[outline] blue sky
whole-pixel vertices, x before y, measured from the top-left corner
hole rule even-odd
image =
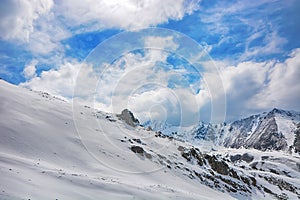
[[[137,0],[119,1],[83,1],[71,0],[61,1],[47,0],[35,2],[20,0],[4,0],[0,6],[0,77],[8,82],[37,90],[47,91],[55,95],[71,99],[75,88],[78,83],[78,74],[87,74],[88,68],[89,60],[99,60],[95,52],[100,51],[99,43],[116,40],[126,31],[126,40],[113,48],[120,50],[120,56],[107,51],[116,60],[107,67],[103,62],[97,67],[93,66],[94,71],[102,71],[106,81],[100,80],[97,74],[88,76],[98,84],[99,93],[93,105],[100,109],[118,113],[122,108],[111,104],[113,98],[126,99],[126,103],[121,105],[129,107],[144,121],[151,119],[164,120],[176,125],[180,124],[189,125],[200,119],[206,121],[228,121],[276,107],[300,111],[299,99],[300,89],[299,85],[300,25],[300,2],[296,0],[227,1],[216,0],[141,1]],[[200,68],[194,66],[196,62],[188,54],[189,50],[195,57],[198,52],[176,36],[177,33],[198,43],[207,55]],[[216,66],[219,79],[222,80],[221,95],[206,65],[209,60]],[[141,31],[147,27],[168,29],[175,32],[171,35],[167,32],[145,34]],[[145,85],[145,90],[138,90],[133,86],[142,85],[145,80],[155,82],[159,86],[151,87]],[[114,91],[109,91],[114,84],[108,81],[123,82],[122,92],[116,93],[118,89],[117,84]],[[142,71],[145,64],[144,72],[151,68],[144,80],[137,78]],[[152,97],[158,98],[155,106],[161,109],[150,110],[154,102],[147,100]],[[159,51],[143,49],[152,44],[160,48]],[[127,52],[127,48],[138,44],[140,50]],[[131,78],[141,81],[131,84]],[[130,80],[126,80],[126,74],[130,74]],[[182,53],[182,45],[187,53]],[[176,100],[172,99],[172,91]],[[132,91],[144,91],[138,93]]]

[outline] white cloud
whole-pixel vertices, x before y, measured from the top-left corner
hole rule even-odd
[[[173,74],[165,71],[159,67],[156,67],[156,62],[164,62],[167,57],[167,53],[159,50],[154,50],[146,50],[144,57],[139,54],[129,53],[120,58],[120,59],[111,65],[107,65],[105,69],[99,77],[98,89],[97,90],[98,101],[105,104],[110,108],[109,112],[119,112],[123,109],[127,107],[128,97],[136,90],[148,84],[154,83],[166,88],[168,77]]]
[[[291,53],[289,58],[282,62],[277,61],[261,62],[243,62],[233,66],[224,67],[220,69],[220,73],[223,83],[225,95],[226,93],[227,120],[233,120],[263,111],[269,110],[275,107],[286,109],[293,109],[300,110],[299,97],[300,99],[300,87],[299,83],[300,71],[300,49],[296,49]],[[198,95],[198,100],[200,103],[201,109],[206,109],[210,107],[211,101],[218,100],[219,96],[215,94],[218,93],[218,88],[211,87],[211,85],[203,83],[200,91]],[[203,77],[204,77],[203,81],[211,82],[213,83],[217,77],[211,76],[211,74],[204,73]]]
[[[163,37],[153,36],[149,36],[145,38],[145,47],[153,47],[163,49],[167,49],[175,51],[178,47],[179,45],[174,42],[172,36]]]
[[[85,1],[75,0],[58,1],[50,0],[5,0],[1,2],[0,13],[1,20],[0,23],[0,38],[14,43],[23,45],[23,48],[29,51],[38,59],[40,63],[55,64],[56,66],[64,60],[65,48],[61,43],[61,41],[75,34],[92,31],[99,31],[112,28],[127,30],[131,30],[155,25],[167,22],[171,19],[176,20],[182,19],[184,15],[191,14],[194,10],[198,9],[199,0],[183,0],[175,1],[171,0],[161,1],[157,0],[145,1],[136,0],[116,1],[110,1],[102,0],[98,1],[86,0]]]
[[[89,104],[93,103],[95,97],[96,99],[95,106],[105,111],[112,112],[119,112],[127,106],[128,98],[135,89],[149,82],[159,84],[163,87],[166,87],[170,76],[180,73],[184,73],[184,71],[182,70],[170,72],[156,65],[157,62],[166,62],[168,52],[156,49],[145,50],[145,54],[139,54],[129,53],[120,58],[111,65],[107,64],[103,64],[103,69],[98,69],[86,64],[82,64],[75,62],[66,62],[56,69],[52,69],[48,71],[43,71],[40,76],[31,76],[31,71],[33,71],[33,66],[37,63],[31,63],[26,69],[27,82],[20,84],[23,86],[36,90],[45,91],[55,95],[70,98],[73,96],[73,90],[75,89],[75,96],[81,98],[81,100],[89,101]],[[157,40],[161,42],[163,48],[166,46],[176,46],[171,37],[156,37]],[[145,42],[149,42],[149,38],[145,38]]]
[[[128,100],[128,108],[134,112],[141,122],[145,122],[149,120],[158,121],[168,122],[169,124],[178,125],[188,126],[193,125],[199,121],[199,106],[196,97],[191,92],[188,88],[171,89],[167,87],[159,87],[157,88],[153,88],[149,90],[142,93],[136,93],[130,96]]]
[[[64,54],[64,50],[60,42],[64,39],[70,36],[69,32],[59,21],[53,9],[54,5],[54,1],[52,0],[6,0],[2,2],[0,16],[1,16],[0,27],[1,31],[0,34],[0,38],[14,43],[23,45],[24,48],[32,53],[37,59],[41,56],[50,55],[56,57],[60,54]]]
[[[46,91],[55,95],[71,98],[75,87],[80,97],[85,97],[88,104],[105,111],[114,112],[118,113],[126,107],[132,109],[137,116],[143,121],[153,118],[155,120],[161,120],[176,124],[181,123],[186,126],[195,123],[199,118],[199,111],[206,116],[201,116],[200,120],[210,121],[210,114],[211,104],[216,103],[217,107],[225,102],[219,100],[220,97],[217,85],[214,89],[214,84],[219,75],[214,75],[210,72],[202,74],[203,78],[200,84],[200,91],[196,94],[192,93],[192,89],[188,87],[168,88],[168,82],[173,75],[181,76],[189,72],[182,70],[163,70],[155,71],[155,60],[152,60],[151,51],[142,55],[130,53],[121,58],[110,66],[108,65],[102,76],[97,75],[97,70],[86,64],[82,64],[75,62],[67,62],[59,68],[55,70],[54,69],[44,72],[38,77],[34,77],[34,69],[28,65],[28,77],[33,76],[31,79],[21,85],[37,90]],[[276,107],[287,109],[300,109],[299,101],[300,95],[299,76],[300,78],[300,49],[296,49],[291,53],[289,58],[282,62],[275,61],[265,62],[244,62],[237,65],[220,68],[220,73],[223,83],[225,93],[227,97],[227,120],[233,120]],[[216,113],[217,116],[223,113]],[[34,66],[34,60],[31,64]]]
[[[179,120],[180,122],[180,103],[177,97],[171,89],[164,87],[160,87],[155,89],[138,94],[134,94],[128,98],[128,106],[142,122],[144,122],[150,119],[160,121],[168,121],[173,123]]]
[[[261,90],[265,85],[266,75],[268,71],[272,65],[272,63],[262,63],[248,62],[244,62],[235,66],[231,66],[223,69],[221,72],[223,83],[225,89],[225,93],[227,98],[227,119],[231,120],[236,119],[244,115],[246,115],[252,112],[258,108],[250,106],[250,102],[254,95],[261,92]]]
[[[38,63],[38,61],[36,60],[32,60],[29,65],[28,65],[24,68],[23,73],[26,79],[30,79],[36,76],[36,66]]]
[[[255,57],[255,56],[260,55],[266,55],[275,53],[279,53],[283,52],[283,46],[288,42],[287,39],[284,38],[278,35],[277,31],[267,32],[259,33],[260,34],[264,34],[265,36],[263,43],[266,44],[261,46],[256,46],[249,48],[248,46],[255,38],[253,38],[253,35],[249,37],[247,42],[245,52],[241,55],[240,60],[244,60]]]
[[[236,63],[251,60],[261,56],[284,53],[284,47],[288,42],[284,35],[282,35],[281,24],[277,22],[278,12],[284,12],[284,9],[293,6],[293,1],[272,1],[268,0],[256,1],[244,1],[238,0],[234,2],[228,1],[224,1],[215,3],[209,8],[199,13],[201,21],[205,24],[210,35],[215,34],[220,36],[219,41],[212,44],[217,50],[222,45],[230,45],[229,49],[236,45],[237,49],[244,48],[244,51],[239,57]],[[269,19],[271,15],[276,19]],[[243,30],[242,32],[238,30]]]
[[[188,85],[179,82],[184,81],[184,76],[190,73],[182,66],[176,66],[176,70],[173,66],[166,65],[169,52],[164,51],[165,48],[172,48],[175,50],[177,46],[172,37],[145,37],[145,45],[152,46],[154,41],[156,47],[159,46],[163,49],[145,49],[143,53],[135,52],[131,52],[121,57],[112,64],[104,64],[100,74],[98,76],[97,89],[89,94],[94,98],[89,98],[90,104],[103,111],[118,113],[125,108],[129,108],[143,121],[149,119],[148,111],[152,110],[151,116],[157,120],[166,120],[170,123],[177,124],[181,122],[189,125],[196,120],[198,116],[197,107],[198,107],[196,98],[192,92],[192,88],[184,88]],[[96,82],[89,88],[95,88]],[[168,85],[172,81],[172,89]],[[86,84],[86,82],[80,82],[81,83]]]
[[[35,22],[40,16],[45,14],[49,12],[53,5],[53,0],[40,0],[36,1],[32,0],[5,0],[1,2],[1,12],[0,17],[1,15],[0,27],[1,31],[0,33],[0,37],[4,39],[14,39],[19,40],[25,42],[29,41],[30,34],[35,31]]]
[[[191,14],[194,10],[198,9],[198,0],[191,1],[181,0],[174,1],[172,0],[163,0],[165,1],[155,0],[146,1],[138,0],[110,1],[101,0],[99,1],[85,0],[87,1],[75,0],[66,0],[57,2],[57,8],[58,14],[64,17],[67,25],[79,28],[90,29],[117,28],[130,30],[148,27],[167,22],[169,19],[178,20],[182,19],[185,14]]]
[[[26,82],[19,84],[22,86],[30,88],[34,90],[48,92],[48,93],[62,97],[68,98],[72,98],[73,94],[73,90],[75,86],[78,71],[79,71],[81,67],[87,67],[85,66],[87,65],[74,62],[73,63],[67,62],[59,68],[57,69],[52,69],[48,71],[43,71],[40,76],[37,76],[30,79]]]
[[[283,62],[276,62],[272,68],[268,72],[266,75],[266,79],[267,83],[263,88],[260,93],[256,94],[250,103],[254,106],[257,106],[258,108],[269,109],[275,107],[286,109],[293,109],[300,110],[300,105],[299,101],[300,97],[300,86],[299,82],[300,72],[300,49],[295,49],[290,55],[290,57]]]

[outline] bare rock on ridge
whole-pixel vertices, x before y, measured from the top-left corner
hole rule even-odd
[[[128,109],[124,109],[121,113],[122,114],[118,114],[117,117],[121,120],[122,120],[127,124],[133,127],[135,127],[139,125],[139,121],[138,119],[134,117],[133,113],[129,110]]]

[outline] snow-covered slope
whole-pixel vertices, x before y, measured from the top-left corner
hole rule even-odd
[[[146,144],[142,146],[150,155],[152,147],[157,153],[161,151],[172,152],[174,147],[169,145],[169,140],[157,138],[146,131],[139,128],[135,129],[129,127],[117,119],[107,118],[105,113],[95,111],[87,106],[81,106],[81,118],[77,120],[79,129],[86,132],[78,135],[74,124],[71,104],[55,98],[47,94],[34,92],[0,81],[0,192],[0,199],[140,199],[196,199],[231,198],[228,194],[215,191],[185,176],[173,172],[165,166],[151,161],[156,159],[154,154],[152,160],[143,157],[135,153],[129,148],[133,145],[139,145],[137,138]],[[93,144],[97,144],[97,149],[93,149]],[[86,139],[84,134],[92,137]]]
[[[283,152],[264,152],[236,149],[218,149],[214,152],[202,152],[196,147],[192,145],[154,131],[148,131],[140,126],[128,126],[128,117],[106,113],[92,109],[90,105],[74,105],[45,93],[31,91],[0,81],[0,199],[260,199],[264,198],[271,199],[285,197],[296,199],[299,195],[300,181],[299,157],[290,155]]]

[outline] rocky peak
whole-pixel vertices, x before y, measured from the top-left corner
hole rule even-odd
[[[127,124],[133,127],[135,127],[139,125],[139,121],[138,119],[134,117],[133,113],[129,110],[128,109],[124,109],[121,113],[122,114],[118,114],[117,117],[121,120],[122,120]]]

